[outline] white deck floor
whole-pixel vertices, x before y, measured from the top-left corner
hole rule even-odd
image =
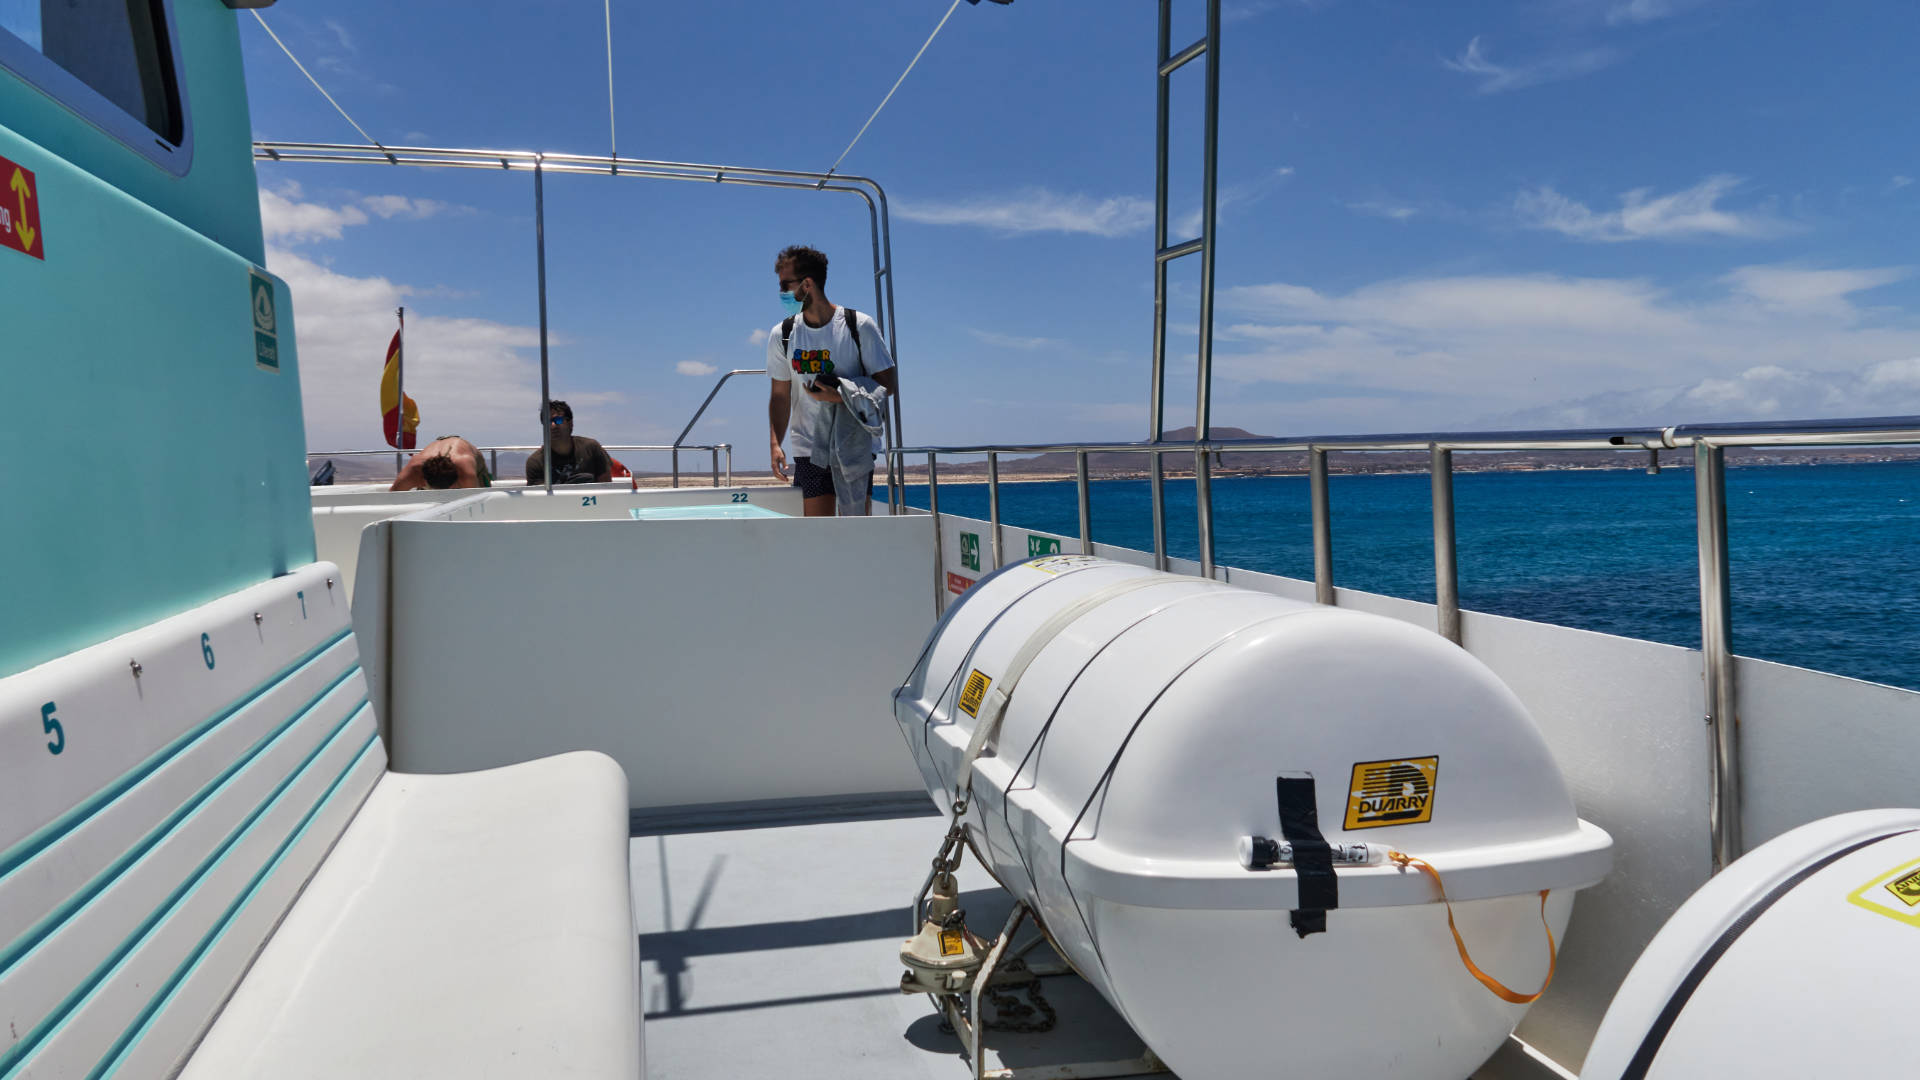
[[[908,935],[907,909],[940,843],[946,823],[930,811],[926,816],[823,822],[746,829],[637,835],[631,845],[635,906],[640,926],[648,1076],[673,1080],[830,1077],[836,1080],[960,1080],[971,1075],[958,1038],[943,1031],[927,997],[899,994],[898,947]],[[988,1067],[1134,1059],[1144,1050],[1136,1036],[1090,987],[1073,975],[1045,978],[1044,993],[1060,1014],[1055,1030],[1038,1034],[989,1033]],[[997,933],[1011,909],[1011,900],[970,858],[960,875],[969,925],[985,938]],[[1030,960],[1050,955],[1043,945]]]

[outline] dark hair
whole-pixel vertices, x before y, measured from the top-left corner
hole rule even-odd
[[[796,245],[785,248],[776,256],[776,270],[780,262],[790,262],[796,279],[809,278],[813,279],[818,287],[824,288],[827,279],[828,267],[828,259],[824,254],[810,247]]]
[[[549,421],[554,413],[558,413],[564,416],[567,421],[571,422],[574,418],[573,411],[566,401],[556,399],[551,399],[548,404],[549,408],[547,414],[541,418],[543,422]]]
[[[458,480],[459,472],[450,454],[440,453],[427,458],[421,464],[422,475],[430,487],[436,489],[446,489],[452,487]]]

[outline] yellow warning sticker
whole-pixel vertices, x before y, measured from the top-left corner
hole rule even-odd
[[[964,944],[962,931],[958,929],[943,929],[940,933],[941,956],[957,956],[964,954]]]
[[[1885,888],[1909,907],[1920,905],[1920,869],[1886,884]]]
[[[973,669],[969,675],[963,687],[958,703],[959,709],[968,715],[977,718],[977,713],[992,680],[978,669]]]
[[[1848,897],[1849,902],[1857,906],[1909,925],[1920,927],[1920,902],[1920,858],[1886,871],[1852,892]]]
[[[1438,756],[1429,756],[1357,763],[1353,765],[1344,829],[1349,830],[1422,823],[1431,820],[1437,784]]]

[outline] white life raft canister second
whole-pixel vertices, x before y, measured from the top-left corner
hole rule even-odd
[[[1476,1069],[1510,1033],[1551,968],[1550,936],[1564,932],[1575,890],[1598,882],[1609,869],[1611,839],[1577,817],[1564,781],[1524,706],[1483,664],[1442,637],[1404,623],[1085,556],[1057,556],[1020,563],[983,578],[943,618],[895,700],[895,713],[927,785],[944,809],[966,793],[965,825],[1001,881],[1035,911],[1071,963],[1126,1018],[1155,1053],[1186,1080],[1384,1076],[1457,1080]],[[1453,904],[1442,905],[1436,873]]]

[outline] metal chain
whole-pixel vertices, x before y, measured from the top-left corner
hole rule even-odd
[[[1041,993],[1039,976],[1028,969],[1024,959],[1016,959],[995,973],[983,996],[994,1006],[995,1019],[985,1022],[986,1029],[1022,1033],[1045,1033],[1056,1026],[1057,1012]],[[1012,993],[1002,991],[1024,989],[1030,1004],[1022,1002]]]

